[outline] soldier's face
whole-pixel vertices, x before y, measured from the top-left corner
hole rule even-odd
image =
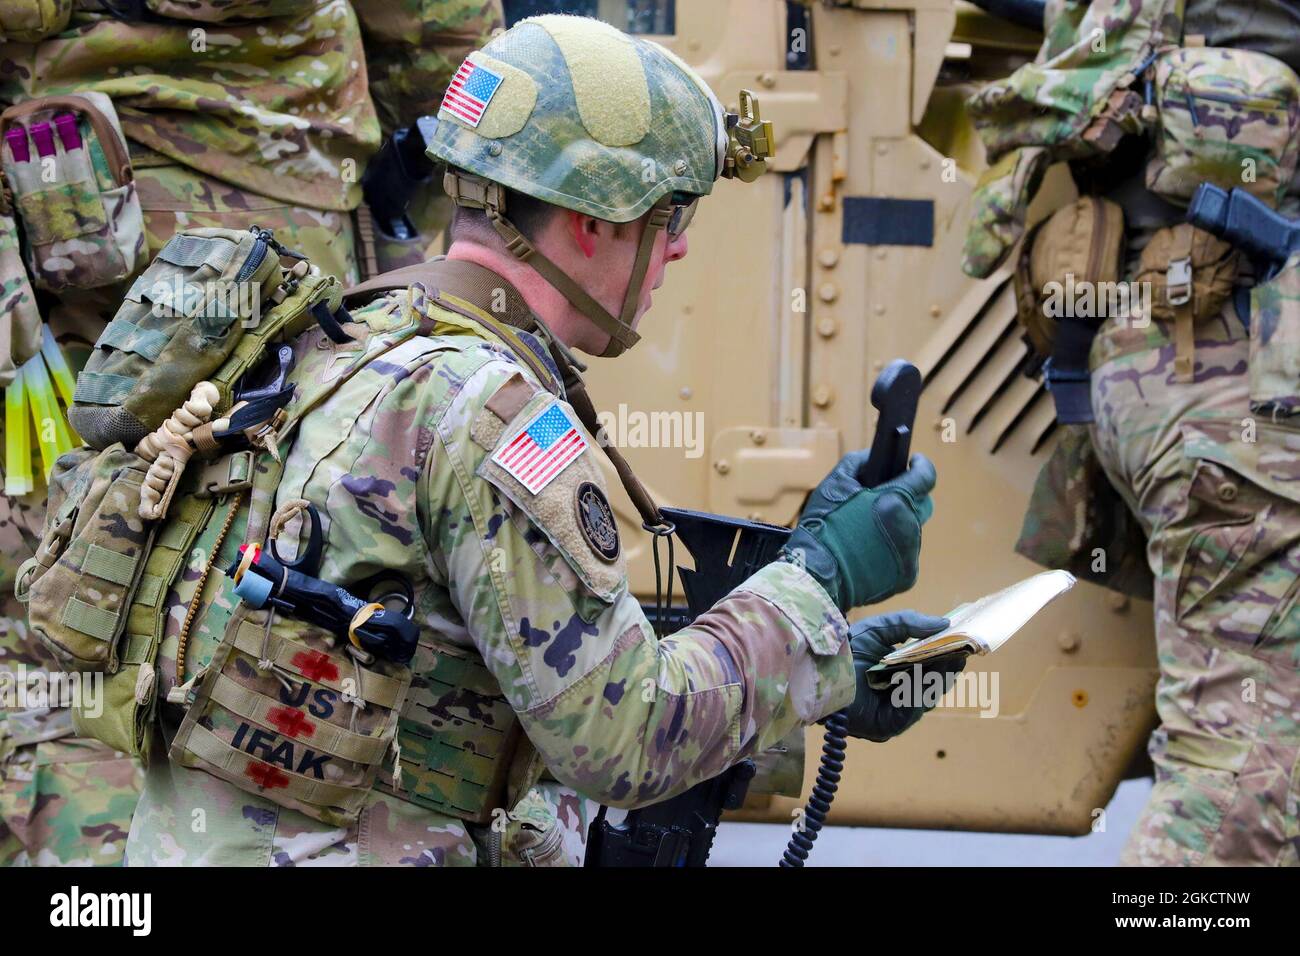
[[[556,262],[611,314],[619,315],[629,286],[638,248],[646,225],[646,218],[622,226],[575,213],[571,214],[566,262]],[[661,229],[655,238],[633,321],[634,328],[652,304],[652,294],[663,282],[668,263],[684,257],[688,250],[686,231],[673,238]],[[573,344],[590,354],[600,354],[609,336],[592,325],[590,335]]]

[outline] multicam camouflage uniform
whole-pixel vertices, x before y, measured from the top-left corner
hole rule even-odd
[[[506,832],[395,797],[386,784],[364,790],[357,822],[334,826],[267,799],[274,789],[301,782],[266,772],[295,750],[305,711],[292,713],[292,740],[255,718],[226,708],[204,745],[207,757],[182,745],[198,701],[178,733],[179,707],[161,706],[162,742],[177,742],[151,762],[126,850],[129,864],[306,864],[473,865],[512,853],[523,862],[578,862],[592,803],[637,807],[674,795],[854,699],[846,620],[819,583],[797,565],[781,561],[761,570],[689,627],[658,641],[627,584],[625,559],[607,503],[603,521],[578,507],[605,499],[596,443],[564,396],[572,394],[535,329],[489,334],[489,308],[532,321],[528,308],[505,280],[488,272],[481,282],[497,303],[470,319],[417,283],[353,311],[355,342],[338,345],[316,328],[295,339],[297,395],[338,379],[372,343],[420,322],[418,333],[371,360],[301,419],[270,502],[253,497],[259,514],[302,498],[317,507],[326,539],[319,577],[346,587],[381,570],[410,579],[421,633],[404,720],[450,724],[484,695],[434,691],[438,641],[482,663],[526,737],[524,758],[512,760],[506,796],[492,814]],[[470,58],[503,80],[473,133],[444,106],[435,149],[504,155],[473,143],[482,135],[532,147],[510,154],[516,188],[539,188],[549,178],[566,180],[546,195],[567,205],[596,204],[611,220],[632,221],[679,189],[702,196],[722,172],[726,129],[721,105],[698,77],[659,47],[631,40],[595,22],[561,17],[524,22]],[[182,610],[195,596],[200,574],[186,570],[171,588],[159,666],[164,686],[184,685],[216,655],[239,603],[228,582],[211,577],[202,585],[184,673],[176,673]],[[567,419],[587,446],[533,492],[492,457],[544,414]],[[222,671],[246,689],[274,666],[267,650],[264,663],[226,654]],[[237,554],[249,521],[241,507],[213,563],[227,567]],[[258,780],[240,787],[192,766],[195,757],[225,772]],[[196,545],[210,554],[221,531],[212,520]],[[256,744],[230,714],[263,726]],[[569,790],[537,782],[544,764]],[[554,163],[557,149],[583,163]],[[313,680],[300,670],[290,685]]]
[[[1296,602],[1300,564],[1300,431],[1251,411],[1250,343],[1246,328],[1231,301],[1195,326],[1195,381],[1176,374],[1173,322],[1105,319],[1091,346],[1092,441],[1102,468],[1147,535],[1146,557],[1154,577],[1155,625],[1160,674],[1155,700],[1161,723],[1149,744],[1156,771],[1155,788],[1121,859],[1128,865],[1300,865],[1300,677],[1300,610]],[[1300,69],[1300,11],[1285,3],[1187,2],[1185,34],[1205,34],[1209,46],[1259,50]],[[1121,170],[1104,193],[1125,207],[1130,253],[1127,279],[1135,276],[1139,254],[1157,229],[1182,220],[1184,212],[1144,190],[1141,165],[1132,173]],[[1256,290],[1253,317],[1300,307],[1294,270]],[[987,273],[1005,251],[992,232],[973,229],[967,242],[967,270]],[[1005,191],[1001,202],[989,200],[978,217],[985,223],[1011,221],[1002,211],[1018,207]],[[1094,4],[1088,13],[1123,20],[1121,12],[1145,5],[1133,2]],[[1239,169],[1205,172],[1222,186],[1238,185]],[[1244,122],[1231,135],[1250,145],[1253,123]],[[1215,122],[1212,103],[1199,122]]]
[[[111,95],[128,136],[150,259],[178,229],[210,226],[244,229],[252,223],[274,230],[282,243],[305,253],[324,271],[353,282],[359,275],[350,211],[359,201],[359,172],[380,141],[374,107],[365,87],[361,30],[370,40],[369,20],[359,26],[350,5],[340,1],[301,0],[294,15],[233,24],[205,23],[202,10],[194,13],[197,22],[123,23],[101,12],[76,11],[68,30],[35,43],[0,43],[0,104],[22,101],[36,96],[95,89]],[[0,863],[120,863],[132,808],[142,782],[136,763],[93,740],[74,737],[65,709],[0,715]],[[378,26],[407,23],[401,42],[430,39],[425,49],[384,46],[385,57],[400,57],[430,83],[446,84],[450,63],[500,24],[499,0],[426,0],[404,5],[406,18],[426,18],[425,31],[410,32],[409,22],[396,20],[381,4],[359,4],[364,18],[373,6]],[[22,498],[0,496],[0,666],[33,672],[52,663],[27,634],[25,609],[11,595],[17,566],[36,550],[44,513],[44,487]],[[75,370],[115,310],[128,284],[85,290],[49,302],[46,318]],[[388,116],[423,106],[419,98],[385,101]],[[372,88],[377,95],[397,96],[378,80]],[[452,25],[446,36],[436,30],[438,21]]]
[[[742,756],[772,747],[796,726],[849,703],[855,690],[845,620],[818,584],[795,565],[780,562],[761,571],[691,627],[657,642],[636,598],[628,592],[624,558],[603,559],[576,527],[574,499],[583,482],[605,488],[593,437],[580,457],[535,496],[486,459],[554,399],[559,379],[545,381],[515,355],[456,314],[438,308],[418,284],[354,314],[376,330],[422,318],[443,335],[414,337],[369,365],[302,421],[275,499],[306,498],[320,510],[328,539],[320,577],[346,585],[383,567],[415,581],[417,620],[429,633],[482,654],[537,752],[558,778],[590,797],[621,807],[656,801],[720,772]],[[472,865],[490,858],[494,832],[372,789],[355,826],[335,828],[158,755],[151,763],[126,850],[129,864],[287,865],[315,863]],[[205,586],[202,617],[191,631],[188,672],[208,663],[238,600],[225,580],[212,576]],[[297,383],[324,381],[357,346],[338,346],[316,329],[297,339]],[[174,657],[182,610],[191,598],[199,574],[186,571],[170,595],[161,668],[168,683],[176,682]],[[590,807],[550,790],[559,811],[587,825]],[[233,562],[241,539],[238,520],[216,563]],[[197,546],[209,549],[218,530],[214,521]],[[531,816],[514,801],[511,817]]]

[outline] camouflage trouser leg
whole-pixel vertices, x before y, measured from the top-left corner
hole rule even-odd
[[[72,736],[67,710],[46,712],[5,713],[0,720],[0,798],[0,865],[75,865],[116,866],[122,863],[129,821],[141,787],[141,769],[136,761],[96,742]]]
[[[93,740],[73,737],[62,713],[64,736],[16,745],[11,742],[0,780],[0,862],[120,864],[130,820],[141,787],[142,775],[136,762]],[[302,252],[323,270],[351,283],[358,279],[350,214],[295,207],[235,188],[177,165],[136,168],[136,176],[151,258],[177,230],[204,227],[246,228],[253,224],[272,229],[285,245]],[[32,554],[38,542],[43,515],[44,490],[18,500],[0,495],[0,667],[38,666],[49,662],[28,640],[25,609],[11,597],[16,566]],[[74,368],[80,368],[123,295],[126,283],[119,287],[85,290],[65,296],[50,306],[46,318]],[[0,702],[0,722],[6,719]]]
[[[1300,609],[1296,604],[1300,567],[1300,429],[1253,419],[1248,405],[1247,339],[1232,308],[1197,328],[1195,383],[1175,382],[1172,342],[1161,325],[1142,331],[1104,327],[1093,348],[1094,441],[1105,469],[1149,534],[1148,559],[1155,576],[1155,620],[1160,670],[1156,705],[1162,723],[1149,744],[1157,775],[1152,796],[1125,850],[1122,862],[1132,865],[1297,864],[1300,841],[1296,805],[1300,795]]]

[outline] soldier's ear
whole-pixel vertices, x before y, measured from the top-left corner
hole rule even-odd
[[[599,231],[599,222],[594,217],[571,210],[566,210],[566,224],[570,235],[581,250],[586,258],[591,259],[595,252],[595,242],[596,236]]]

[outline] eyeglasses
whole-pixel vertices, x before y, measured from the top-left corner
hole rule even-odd
[[[686,229],[693,219],[700,197],[687,194],[681,194],[675,193],[672,198],[672,203],[670,217],[666,230],[670,238],[678,238]]]

